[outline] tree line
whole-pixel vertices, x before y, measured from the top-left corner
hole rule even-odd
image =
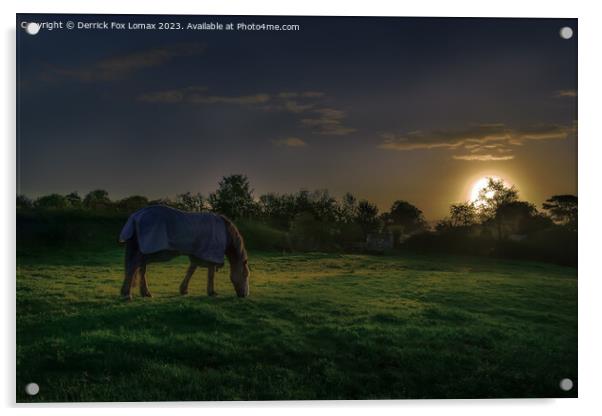
[[[177,195],[175,199],[168,198],[153,200],[137,195],[111,201],[106,190],[94,190],[82,197],[76,191],[66,195],[55,194],[45,195],[33,200],[23,195],[17,195],[17,209],[22,210],[80,210],[106,212],[116,212],[128,214],[148,205],[162,204],[190,212],[212,211],[223,214],[236,221],[254,221],[291,233],[307,243],[310,248],[323,248],[363,241],[369,233],[389,232],[393,234],[395,243],[399,245],[408,237],[428,233],[442,235],[485,237],[500,241],[512,238],[521,238],[545,229],[558,228],[572,232],[577,231],[577,197],[573,195],[553,195],[539,209],[532,203],[520,200],[518,190],[514,187],[508,187],[502,181],[490,178],[476,201],[450,204],[448,216],[441,220],[432,228],[428,225],[421,210],[410,202],[400,199],[395,201],[387,212],[380,212],[377,206],[368,200],[356,198],[352,193],[346,193],[338,200],[326,190],[303,190],[293,193],[266,193],[256,198],[248,178],[244,175],[232,175],[221,178],[217,190],[206,197],[199,193],[188,192]]]

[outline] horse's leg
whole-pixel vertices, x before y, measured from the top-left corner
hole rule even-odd
[[[135,282],[136,275],[138,270],[142,264],[142,254],[138,249],[137,243],[134,239],[127,242],[125,260],[125,276],[121,291],[121,296],[127,300],[131,300],[131,289]]]
[[[216,296],[217,294],[214,289],[214,285],[215,267],[214,265],[209,265],[208,268],[207,290],[208,297],[209,296]]]
[[[197,267],[192,261],[189,266],[185,276],[180,286],[180,295],[184,295],[188,294],[188,286],[192,276],[195,271]]]
[[[146,264],[147,263],[143,262],[139,269],[140,279],[140,292],[141,296],[146,297],[152,297],[152,295],[148,287],[148,286],[145,273],[146,273]]]

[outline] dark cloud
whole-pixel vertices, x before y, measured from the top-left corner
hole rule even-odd
[[[383,140],[378,147],[383,149],[401,151],[424,150],[442,149],[464,153],[452,155],[453,159],[472,161],[493,161],[510,160],[514,158],[513,150],[517,146],[522,146],[533,141],[558,140],[565,139],[576,130],[576,126],[546,125],[536,125],[518,129],[511,128],[501,123],[491,124],[474,124],[465,129],[449,130],[438,130],[430,132],[415,131],[404,134],[386,133],[382,135]]]
[[[260,93],[249,95],[233,96],[213,95],[208,93],[208,88],[203,86],[190,86],[185,88],[145,93],[138,96],[138,100],[146,103],[173,104],[183,102],[194,104],[222,104],[249,105],[264,104],[271,100],[271,95],[264,93]]]
[[[258,106],[260,110],[272,112],[285,112],[295,114],[308,114],[300,120],[301,124],[312,129],[313,133],[323,135],[346,135],[354,132],[357,130],[343,124],[346,115],[344,111],[328,107],[324,107],[321,99],[326,96],[323,92],[313,91],[304,91],[300,92],[288,91],[271,94],[267,93],[260,93],[249,95],[233,96],[211,95],[206,87],[200,86],[192,86],[179,89],[145,93],[138,96],[139,101],[149,103],[172,104],[184,102],[192,104],[228,104]]]
[[[287,138],[272,140],[272,142],[275,146],[282,147],[294,147],[292,148],[301,147],[306,147],[307,143],[303,140],[299,138],[295,137],[285,137]]]
[[[555,96],[555,97],[560,98],[570,98],[577,97],[577,91],[573,89],[563,89],[565,90],[560,90],[556,91]]]
[[[331,108],[321,108],[313,111],[315,117],[301,119],[301,123],[312,128],[314,133],[325,135],[346,135],[354,132],[357,130],[346,126],[342,123],[346,117],[345,111],[343,111]]]
[[[87,65],[74,68],[56,68],[53,72],[57,75],[62,77],[74,79],[84,82],[103,81],[107,81],[123,79],[138,71],[149,68],[163,65],[178,57],[192,56],[202,54],[205,49],[205,45],[197,43],[185,43],[139,51],[128,54],[115,56],[100,60]]]

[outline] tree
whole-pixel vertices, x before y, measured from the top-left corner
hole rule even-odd
[[[335,223],[338,218],[338,205],[336,199],[330,195],[329,191],[324,189],[325,190],[315,190],[310,195],[310,199],[312,207],[312,210],[317,219],[324,222]]]
[[[378,209],[376,205],[371,203],[366,200],[361,200],[357,205],[355,220],[362,230],[365,237],[369,233],[377,230],[380,226],[380,221],[378,215]]]
[[[30,198],[25,195],[21,194],[18,194],[16,198],[16,208],[19,209],[28,209],[33,207],[33,202]]]
[[[180,194],[176,196],[176,206],[180,209],[191,212],[201,212],[207,209],[205,199],[201,193],[192,194],[191,192],[185,192],[187,193]]]
[[[65,197],[59,194],[54,193],[40,197],[35,200],[34,205],[36,208],[45,209],[63,209],[67,207],[67,201]]]
[[[503,217],[497,215],[498,211],[502,206],[518,201],[518,190],[513,186],[509,187],[505,185],[504,181],[500,179],[488,178],[488,182],[486,186],[481,189],[476,203],[479,207],[479,210],[484,223],[493,223],[497,231],[498,239],[502,239],[503,235],[503,226],[502,221]]]
[[[88,209],[95,210],[108,209],[111,205],[111,201],[108,196],[108,192],[106,190],[99,189],[89,192],[85,197],[83,203],[84,207]]]
[[[503,205],[518,200],[518,191],[515,186],[509,187],[505,185],[504,181],[500,179],[488,178],[488,184],[480,190],[476,205],[480,207],[481,214],[488,218],[494,218],[498,208]]]
[[[339,221],[346,223],[350,223],[354,221],[358,214],[358,203],[357,199],[354,195],[348,192],[343,195],[339,209],[339,215],[338,213]]]
[[[295,194],[294,200],[294,204],[296,213],[307,212],[313,212],[313,205],[311,200],[310,193],[308,190],[303,189]]]
[[[216,192],[210,194],[209,201],[213,211],[223,214],[234,220],[241,218],[246,218],[252,216],[256,211],[256,204],[253,198],[253,191],[250,186],[249,181],[246,175],[237,174],[223,177]]]
[[[566,226],[573,231],[577,231],[578,211],[578,200],[576,195],[554,195],[543,203],[543,209],[547,211],[553,220],[558,223]]]
[[[454,229],[455,227],[452,222],[452,221],[449,217],[445,217],[437,222],[435,226],[435,230],[438,232],[447,232]]]
[[[409,234],[426,229],[426,223],[422,211],[407,201],[398,200],[393,203],[388,216],[389,221],[394,225],[398,225],[402,227],[405,234]]]
[[[67,200],[67,205],[71,208],[81,208],[82,204],[82,199],[79,194],[78,192],[74,191],[65,196],[66,202]]]
[[[135,195],[122,199],[117,203],[117,207],[122,211],[130,213],[134,212],[140,209],[149,205],[149,202],[147,198],[143,196]]]
[[[161,205],[171,207],[177,207],[177,204],[168,197],[164,198],[160,198],[148,201],[148,205]]]
[[[425,230],[427,228],[427,224],[424,218],[422,211],[407,201],[397,200],[392,205],[390,212],[384,213],[381,217],[383,221],[387,226],[387,229],[392,232],[395,246],[398,246],[401,242],[404,235],[408,236],[417,232]]]
[[[275,193],[268,193],[259,197],[259,209],[264,219],[278,227],[288,230],[292,221],[296,214],[295,203],[295,196],[291,194],[284,194],[280,195]]]
[[[526,225],[531,219],[537,215],[537,211],[535,205],[525,201],[509,201],[498,206],[495,216],[496,224],[499,224],[499,232],[498,237],[501,239],[508,234],[518,233],[523,234],[526,230]]]
[[[475,224],[477,219],[477,211],[475,205],[472,203],[465,202],[467,203],[462,203],[454,204],[450,205],[450,218],[449,220],[451,227],[469,227]]]

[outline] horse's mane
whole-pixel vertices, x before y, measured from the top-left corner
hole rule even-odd
[[[230,219],[223,215],[220,215],[224,221],[226,226],[226,230],[230,238],[229,239],[225,254],[231,260],[237,259],[241,259],[243,262],[247,261],[247,253],[245,247],[243,238],[238,229]]]

